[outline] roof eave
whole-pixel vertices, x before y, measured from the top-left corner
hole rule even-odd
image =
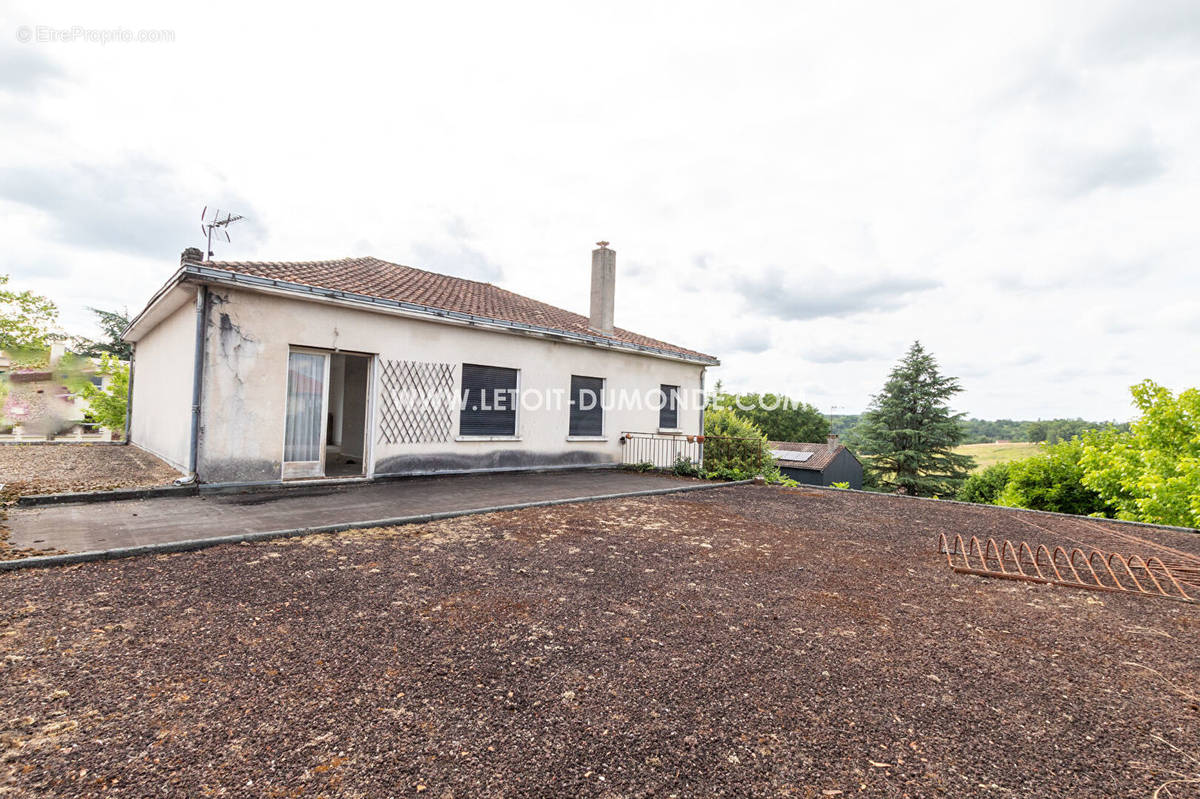
[[[185,275],[185,269],[182,265],[151,298],[143,309],[129,323],[120,335],[121,340],[132,343],[140,339],[143,334],[139,329],[153,316],[156,309],[171,292],[183,282]]]
[[[449,324],[492,327],[515,333],[540,337],[554,337],[569,341],[702,366],[720,366],[720,360],[710,356],[685,354],[648,346],[616,341],[554,328],[515,322],[436,308],[420,304],[331,289],[252,275],[193,262],[184,264],[168,284],[151,301],[151,305],[175,284],[183,280],[233,286],[250,290],[300,297],[307,300],[326,302],[399,314]],[[143,311],[130,326],[130,331],[147,312]]]

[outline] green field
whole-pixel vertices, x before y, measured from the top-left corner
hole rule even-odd
[[[970,455],[976,459],[977,465],[977,471],[993,464],[1021,459],[1037,454],[1040,450],[1041,445],[1036,443],[1021,442],[1011,443],[989,443],[962,445],[953,450],[958,453]]]

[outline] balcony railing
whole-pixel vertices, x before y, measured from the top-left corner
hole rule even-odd
[[[762,439],[751,438],[634,432],[624,432],[620,439],[622,446],[622,463],[626,465],[649,464],[658,469],[672,469],[682,458],[700,469],[727,467],[753,472],[761,471],[770,455]]]

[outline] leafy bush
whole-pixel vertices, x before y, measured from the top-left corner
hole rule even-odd
[[[686,456],[680,455],[675,462],[672,471],[677,475],[687,477],[698,477],[701,471],[698,465]]]
[[[850,483],[845,481],[839,481],[831,483],[831,487],[841,489],[850,489]]]
[[[1099,493],[1084,484],[1084,468],[1081,464],[1083,446],[1079,438],[1047,447],[1042,454],[1010,463],[1007,484],[996,499],[996,504],[1015,507],[1082,515],[1111,512],[1110,506]]]
[[[647,472],[652,471],[656,468],[653,462],[647,461],[629,464],[625,464],[622,468],[628,471]]]
[[[83,385],[81,395],[89,404],[92,416],[103,426],[111,430],[124,432],[128,395],[129,368],[113,356],[106,354],[101,357],[101,365],[97,370],[97,374],[111,377],[111,383],[107,388],[101,389],[89,383]]]
[[[1133,422],[1129,433],[1112,430],[1094,431],[1084,435],[1081,460],[1085,472],[1083,483],[1114,507],[1118,518],[1156,523],[1200,528],[1200,389],[1188,389],[1175,396],[1167,389],[1148,380],[1131,388],[1135,405],[1142,411],[1142,416]]]
[[[743,480],[762,475],[770,482],[777,483],[783,478],[768,450],[766,437],[753,423],[729,409],[716,408],[706,411],[704,419],[704,433],[706,437],[704,448],[705,476],[714,479]]]
[[[995,504],[1008,483],[1010,470],[1010,463],[997,463],[969,476],[956,493],[956,499],[960,501],[985,504]]]
[[[706,479],[715,480],[738,481],[752,479],[757,476],[757,472],[751,472],[739,469],[727,467],[716,467],[707,469],[703,475]]]

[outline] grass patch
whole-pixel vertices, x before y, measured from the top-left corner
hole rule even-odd
[[[979,471],[991,465],[998,463],[1014,461],[1035,455],[1040,451],[1041,445],[1036,443],[1021,442],[1011,443],[987,443],[963,445],[955,448],[955,452],[972,456],[976,459],[977,466],[974,471]]]

